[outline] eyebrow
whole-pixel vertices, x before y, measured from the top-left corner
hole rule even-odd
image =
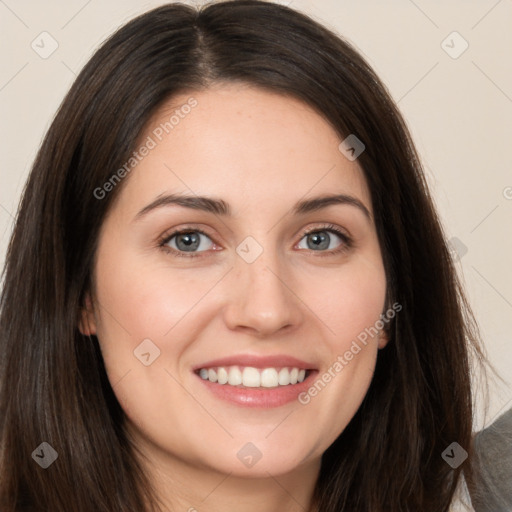
[[[232,212],[229,204],[223,200],[211,197],[197,196],[174,194],[168,194],[160,196],[139,211],[133,220],[137,220],[143,217],[153,210],[172,205],[198,210],[226,217],[232,216]],[[371,221],[371,215],[368,209],[360,200],[353,196],[345,194],[338,194],[336,195],[325,195],[305,200],[298,201],[292,209],[292,214],[304,214],[317,211],[335,204],[347,205],[355,207],[361,211],[367,219]]]

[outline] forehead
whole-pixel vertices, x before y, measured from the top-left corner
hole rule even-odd
[[[151,118],[137,144],[137,148],[150,147],[130,172],[121,200],[127,206],[149,201],[159,194],[178,192],[221,197],[234,206],[234,210],[295,203],[301,197],[325,193],[347,193],[360,197],[371,212],[369,193],[362,170],[356,161],[349,161],[338,149],[341,139],[329,122],[307,105],[297,99],[243,84],[218,84],[205,90],[186,92],[175,96],[160,107]]]

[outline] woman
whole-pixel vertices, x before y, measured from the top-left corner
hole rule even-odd
[[[132,511],[136,510],[447,511],[463,476],[472,481],[470,355],[481,357],[477,329],[457,279],[416,152],[402,118],[378,77],[348,43],[302,14],[285,7],[253,0],[212,4],[199,10],[180,4],[162,6],[127,23],[99,49],[77,78],[48,132],[28,180],[7,257],[0,324],[2,335],[1,510]]]

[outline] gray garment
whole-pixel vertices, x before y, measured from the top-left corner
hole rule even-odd
[[[510,410],[498,418],[495,422],[475,436],[475,460],[479,473],[477,480],[477,488],[470,490],[472,504],[476,512],[512,512],[512,408]]]

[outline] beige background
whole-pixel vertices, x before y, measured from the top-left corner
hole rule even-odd
[[[447,1],[405,0],[377,1],[294,0],[281,2],[304,11],[344,36],[360,50],[388,86],[409,125],[425,165],[428,178],[448,236],[458,249],[460,270],[482,331],[490,358],[508,385],[493,386],[488,417],[485,421],[480,413],[477,425],[487,424],[512,404],[512,347],[510,329],[512,314],[512,229],[512,158],[510,154],[512,127],[512,0]],[[166,2],[133,0],[46,0],[0,0],[0,31],[2,35],[0,77],[1,152],[0,157],[0,261],[2,268],[9,236],[20,195],[36,151],[60,102],[80,69],[105,37],[134,16]],[[59,46],[48,58],[42,58],[30,45],[39,45],[39,52],[50,50],[53,38]],[[469,48],[458,56],[467,43]]]

